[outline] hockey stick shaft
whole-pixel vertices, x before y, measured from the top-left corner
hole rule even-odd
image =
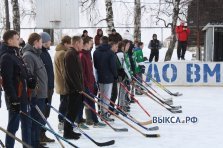
[[[35,107],[38,112],[44,121],[45,121],[49,128],[50,129],[55,133],[56,133],[51,126],[41,111],[37,105]],[[64,146],[58,137],[54,134],[55,137],[61,146],[62,148],[66,148]]]
[[[76,148],[78,148],[78,147],[64,138],[50,129],[46,127],[38,121],[31,117],[25,113],[21,111],[20,110],[20,114],[24,115],[25,116],[40,126],[44,129],[55,135],[61,139],[66,142],[70,145]]]
[[[9,136],[17,141],[27,148],[31,148],[33,147],[24,142],[20,139],[15,136],[11,133],[1,127],[0,126],[0,130],[5,133]]]
[[[142,132],[132,125],[130,124],[126,121],[111,111],[105,107],[106,106],[101,103],[95,100],[93,99],[95,98],[93,98],[86,93],[82,91],[83,92],[79,92],[82,94],[86,97],[93,101],[102,107],[106,110],[111,114],[118,118],[119,119],[132,128],[141,134],[146,137],[150,137],[149,135],[147,136],[145,135],[147,134],[142,133]],[[151,137],[155,137],[159,137],[159,134],[151,134]]]
[[[135,97],[134,98],[130,91],[128,91],[128,90],[124,85],[123,83],[120,83],[120,86],[123,87],[126,92],[130,95],[131,95],[131,97],[141,108],[150,118],[151,116],[146,110],[139,102]]]
[[[71,122],[68,118],[61,113],[54,107],[52,106],[48,103],[46,104],[51,108],[62,117],[69,123],[71,124],[73,128],[76,128],[84,135],[91,141],[97,145],[100,146],[106,146],[114,144],[114,140],[106,142],[100,143],[96,141],[87,134],[82,130],[79,128],[78,127],[75,123]]]
[[[117,131],[115,129],[110,123],[103,119],[103,118],[100,114],[96,112],[97,111],[93,109],[89,104],[84,101],[84,104],[93,112],[98,116],[99,116],[102,121],[103,121],[110,127],[115,131]]]

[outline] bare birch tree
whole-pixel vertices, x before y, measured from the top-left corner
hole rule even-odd
[[[20,35],[20,16],[19,5],[18,0],[11,0],[12,7],[13,19],[13,26],[14,30],[18,32]]]
[[[114,27],[114,18],[112,5],[112,1],[110,0],[105,0],[106,12],[106,20],[109,33]]]
[[[135,3],[134,10],[134,39],[138,41],[141,41],[141,0],[135,0],[134,3]]]
[[[6,30],[10,30],[10,25],[9,12],[9,5],[8,0],[3,1],[5,2],[5,26]]]

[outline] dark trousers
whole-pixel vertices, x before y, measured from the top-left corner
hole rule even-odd
[[[54,91],[54,89],[49,89],[48,92],[48,98],[47,99],[49,104],[51,105],[53,93]],[[46,105],[45,108],[45,110],[44,115],[46,119],[49,118],[50,112],[51,107],[50,109],[50,107]],[[45,134],[46,130],[45,129],[41,129],[41,134]]]
[[[28,144],[31,145],[31,131],[32,121],[23,115],[18,114],[20,113],[13,112],[9,110],[8,113],[8,122],[7,131],[13,134],[14,136],[17,131],[19,127],[19,123],[21,120],[21,128],[22,136],[22,140]],[[7,135],[6,134],[5,145],[8,148],[14,148],[15,140],[9,136]],[[30,106],[26,103],[21,103],[21,107],[20,110],[30,116]]]
[[[60,95],[60,99],[59,112],[65,116],[66,116],[68,105],[68,95]],[[64,122],[64,120],[62,116],[58,115],[59,122]]]
[[[187,45],[187,41],[178,41],[177,52],[177,56],[179,60],[180,58],[183,59],[185,58],[185,56]]]
[[[117,99],[118,93],[118,89],[117,82],[116,80],[113,84],[111,97],[111,101],[115,103]],[[113,111],[114,109],[110,107],[109,106],[109,110]],[[111,103],[109,104],[113,107],[115,106]]]
[[[45,102],[45,98],[32,98],[31,103],[31,117],[33,118],[42,124],[45,125],[45,121],[42,118],[38,112],[35,107],[37,105],[40,109],[43,114],[45,111],[45,106],[46,108]],[[31,138],[32,146],[35,148],[39,145],[40,139],[40,131],[41,129],[40,125],[39,125],[34,122],[32,122],[32,131]]]
[[[78,115],[79,111],[80,111],[81,105],[83,102],[82,103],[83,98],[82,100],[82,95],[77,92],[75,92],[68,95],[68,106],[67,115],[66,117],[73,123]],[[71,124],[69,122],[65,121],[64,126],[64,135],[68,135],[73,132],[73,128]]]
[[[155,57],[155,62],[158,62],[159,58],[159,51],[152,51],[151,49],[150,57],[149,58],[149,62],[152,62],[154,57]]]

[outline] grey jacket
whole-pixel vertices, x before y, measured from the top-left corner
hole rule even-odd
[[[35,90],[35,91],[32,92],[32,97],[43,98],[47,98],[48,85],[48,81],[47,72],[45,68],[44,64],[41,58],[40,59],[41,50],[35,49],[34,47],[27,43],[23,49],[22,48],[24,62],[27,64],[27,68],[29,69],[31,73],[37,77],[37,86]]]

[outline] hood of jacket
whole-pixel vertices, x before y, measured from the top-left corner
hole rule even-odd
[[[60,44],[56,46],[55,50],[58,51],[67,51],[67,48],[62,44]]]
[[[101,36],[103,36],[103,32],[102,29],[97,29],[97,35]],[[102,34],[100,35],[99,32],[102,31]]]
[[[42,49],[36,49],[31,45],[28,43],[27,43],[22,50],[23,55],[26,51],[28,51],[32,52],[38,55],[40,55],[42,51],[40,50]]]
[[[102,44],[96,49],[103,52],[104,52],[111,49],[111,46],[108,44]]]

